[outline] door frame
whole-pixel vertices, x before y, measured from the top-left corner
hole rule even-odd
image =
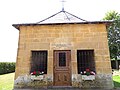
[[[55,52],[58,51],[56,52],[63,51],[70,51],[70,57],[68,58],[70,58],[69,62],[69,66],[70,78],[70,85],[69,86],[73,85],[72,84],[72,80],[71,67],[72,67],[71,62],[71,50],[53,50],[53,86],[55,86]]]

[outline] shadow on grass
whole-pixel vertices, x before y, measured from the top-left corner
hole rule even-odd
[[[120,83],[115,81],[114,82],[114,87],[120,87]]]

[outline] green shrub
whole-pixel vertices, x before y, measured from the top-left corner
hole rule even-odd
[[[14,72],[15,72],[15,63],[13,62],[0,62],[0,75],[3,74]]]

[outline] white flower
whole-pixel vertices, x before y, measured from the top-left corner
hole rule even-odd
[[[43,74],[44,74],[43,70],[42,73]]]

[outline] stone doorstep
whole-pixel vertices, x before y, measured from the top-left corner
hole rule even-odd
[[[69,86],[54,86],[52,87],[48,87],[48,90],[74,90],[72,89],[76,90],[80,90],[80,88]]]

